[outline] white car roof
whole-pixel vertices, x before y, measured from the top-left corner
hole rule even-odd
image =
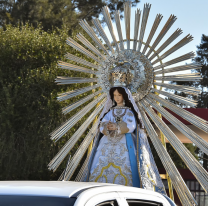
[[[83,182],[63,181],[0,181],[0,195],[24,195],[45,196],[52,196],[67,197],[71,196],[81,190],[93,187],[99,187],[109,185],[115,186],[112,184],[99,183],[91,182]]]

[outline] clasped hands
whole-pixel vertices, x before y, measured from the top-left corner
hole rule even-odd
[[[110,120],[107,124],[107,129],[111,131],[118,129],[117,128],[117,124],[116,123],[112,123]]]

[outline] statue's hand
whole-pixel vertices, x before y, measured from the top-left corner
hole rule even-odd
[[[111,122],[110,121],[107,125],[107,129],[111,131],[118,129],[117,128],[116,124]]]

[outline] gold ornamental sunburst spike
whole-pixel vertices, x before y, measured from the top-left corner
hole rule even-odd
[[[120,16],[120,12],[119,11],[115,11],[114,15],[115,13],[115,18],[117,30],[119,38],[120,44],[121,51],[122,50],[124,50],[124,45],[123,36],[121,28]]]
[[[205,120],[197,116],[192,113],[191,113],[184,109],[179,107],[172,103],[166,100],[165,100],[157,95],[151,93],[147,94],[157,101],[181,117],[189,122],[203,131],[207,133],[208,133],[208,121]]]
[[[82,142],[80,146],[77,150],[66,169],[66,173],[64,181],[65,180],[70,180],[71,176],[73,175],[75,171],[78,166],[78,165],[86,151],[87,151],[88,147],[93,139],[95,137],[99,121],[97,120],[98,121],[94,124],[93,125],[91,129],[85,138]]]
[[[59,61],[58,66],[59,68],[71,70],[76,71],[87,73],[93,74],[97,74],[95,73],[97,72],[90,69],[82,67],[72,64],[65,62]]]
[[[191,74],[175,75],[163,76],[161,76],[157,77],[157,75],[154,79],[156,80],[167,81],[192,81],[197,82],[201,81],[202,77],[201,78],[200,73],[189,73]]]
[[[156,70],[163,68],[161,67],[166,67],[171,65],[174,64],[187,60],[194,58],[195,55],[194,52],[190,52],[186,54],[171,60],[167,62],[163,63],[160,65],[153,67],[155,71]]]
[[[180,41],[167,51],[165,53],[160,56],[160,60],[158,59],[151,63],[153,64],[153,65],[162,60],[168,56],[182,47],[194,39],[193,38],[191,35],[188,35],[186,36]]]
[[[67,106],[62,109],[63,114],[65,114],[65,115],[78,107],[83,104],[90,100],[96,96],[102,93],[104,91],[100,90],[96,91],[98,92],[92,93],[92,94],[85,97],[79,100],[78,101],[71,104]]]
[[[81,58],[80,58],[69,53],[68,52],[65,56],[66,58],[72,61],[79,63],[79,64],[83,64],[84,65],[98,70],[98,66]]]
[[[163,165],[170,177],[172,181],[174,187],[183,205],[190,205],[194,202],[196,204],[197,204],[191,193],[188,188],[186,184],[181,176],[172,160],[167,151],[162,144],[155,130],[145,113],[145,110],[139,102],[138,104],[139,108],[141,112],[142,119],[145,125],[145,127],[154,146],[161,160]]]
[[[157,49],[156,53],[154,53],[149,59],[151,62],[152,60],[153,59],[169,45],[180,35],[182,34],[182,30],[181,29],[177,29],[163,44]]]
[[[152,39],[161,21],[163,17],[161,14],[157,14],[154,22],[149,35],[143,50],[142,53],[145,54],[148,47],[149,46]]]
[[[158,128],[165,136],[173,147],[177,152],[186,165],[190,170],[195,177],[201,185],[205,191],[208,191],[208,174],[206,171],[190,152],[182,143],[177,137],[170,129],[158,116],[154,111],[148,104],[144,99],[140,101],[142,106],[153,121]]]
[[[82,89],[78,89],[71,91],[58,94],[57,100],[61,102],[62,101],[63,101],[67,100],[71,98],[87,92],[98,88],[101,87],[97,84],[94,84],[96,85],[80,88]]]
[[[167,83],[154,82],[154,86],[155,85],[163,87],[170,89],[181,91],[189,94],[196,95],[200,94],[201,93],[200,89],[197,89],[194,87],[180,85],[166,84]]]
[[[156,101],[147,95],[145,99],[151,106],[155,109],[166,119],[174,126],[183,134],[189,139],[199,148],[206,154],[208,154],[208,143],[193,131],[188,127],[185,125],[179,120],[162,107],[157,104]]]
[[[142,19],[140,34],[139,39],[137,51],[138,51],[140,52],[144,36],[145,30],[146,30],[146,26],[150,10],[151,6],[151,4],[145,4],[144,7]]]
[[[104,51],[105,54],[106,52],[106,55],[109,55],[109,52],[108,51],[97,36],[96,35],[94,31],[89,25],[86,20],[83,21],[82,19],[80,22],[80,26],[84,29],[93,40],[97,45],[100,49]]]
[[[116,37],[114,31],[113,25],[110,17],[109,10],[107,6],[103,7],[103,8],[102,12],[107,25],[113,40],[113,42],[116,48],[116,50],[118,53],[120,49],[118,45]]]
[[[197,101],[193,100],[194,99],[187,98],[177,95],[170,93],[160,90],[153,88],[152,87],[152,91],[156,93],[160,94],[175,100],[183,104],[187,105],[191,107],[195,107],[197,105]]]
[[[201,67],[202,66],[197,63],[190,63],[192,64],[187,64],[180,66],[173,67],[164,69],[164,70],[155,71],[154,74],[155,75],[169,73],[181,71],[192,70],[200,69]]]
[[[171,15],[164,26],[154,42],[150,49],[146,55],[147,59],[149,56],[154,50],[163,38],[173,24],[176,20],[177,19],[176,16],[172,15]]]
[[[127,49],[130,49],[130,27],[131,23],[130,25],[131,17],[131,3],[132,2],[128,1],[124,3],[124,15],[125,23],[126,35],[127,45]]]
[[[136,51],[137,43],[138,35],[139,31],[139,27],[141,15],[141,10],[139,9],[138,8],[135,12],[135,18],[134,33],[134,37],[133,46],[133,50]]]
[[[80,42],[81,42],[88,48],[93,52],[100,58],[104,60],[107,58],[102,54],[101,54],[99,50],[92,45],[80,32],[78,35],[77,33],[77,37]]]
[[[82,83],[96,82],[99,80],[96,78],[86,78],[74,77],[70,77],[58,76],[55,80],[55,82],[59,85],[69,84]]]
[[[73,48],[84,54],[95,61],[99,63],[101,63],[101,59],[100,61],[99,58],[94,55],[86,49],[77,43],[77,42],[72,39],[73,38],[68,37],[66,41],[68,45],[72,46]]]
[[[92,21],[93,23],[100,35],[103,39],[112,53],[114,53],[114,50],[107,36],[104,31],[104,30],[101,25],[100,21],[97,19],[93,19]]]
[[[51,161],[48,166],[50,167],[48,168],[55,171],[65,158],[68,154],[70,151],[74,146],[81,136],[86,130],[95,118],[99,112],[100,112],[104,105],[105,101],[105,98],[99,105],[90,115],[86,120],[72,136],[60,150],[56,155]]]
[[[70,129],[83,117],[98,103],[107,95],[104,93],[97,98],[87,105],[73,116],[59,127],[51,134],[51,139],[57,141],[65,134],[66,134],[69,129]]]

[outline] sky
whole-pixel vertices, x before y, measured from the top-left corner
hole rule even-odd
[[[201,43],[201,38],[202,34],[208,35],[208,20],[207,22],[208,16],[208,0],[176,0],[172,1],[166,0],[149,0],[145,1],[141,0],[136,7],[132,8],[131,13],[131,38],[133,38],[134,16],[136,8],[143,9],[145,3],[150,3],[151,7],[146,29],[144,37],[144,41],[146,41],[156,16],[159,13],[163,15],[163,18],[150,44],[152,44],[163,27],[171,14],[174,14],[177,18],[177,19],[165,36],[160,43],[156,48],[157,49],[177,28],[181,28],[183,32],[165,51],[170,48],[188,34],[191,34],[194,38],[193,40],[172,54],[164,60],[164,62],[182,55],[192,51],[196,52],[197,48],[195,47]],[[124,21],[121,22],[123,32],[125,28]],[[108,29],[106,25],[105,30],[109,37]],[[187,63],[191,63],[191,60],[184,62]],[[124,39],[125,39],[125,33],[123,35]],[[114,28],[116,29],[115,23]],[[163,54],[163,52],[160,53]]]

